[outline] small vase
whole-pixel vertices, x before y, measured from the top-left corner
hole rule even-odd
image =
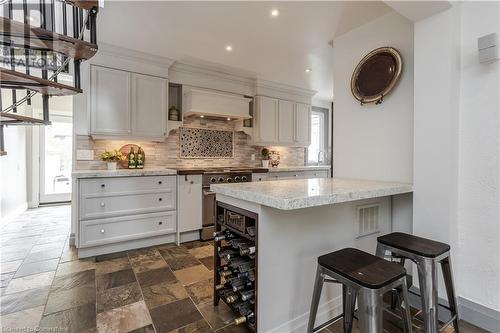
[[[265,168],[269,168],[269,160],[262,160],[262,167]]]
[[[107,162],[107,169],[110,170],[116,170],[117,168],[117,162]]]

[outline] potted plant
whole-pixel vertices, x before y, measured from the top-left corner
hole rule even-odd
[[[101,154],[101,159],[106,162],[107,162],[107,169],[110,170],[116,170],[117,166],[117,162],[122,161],[124,158],[123,154],[119,151],[115,149],[116,150],[110,151],[105,151],[105,152]]]
[[[267,168],[269,168],[269,163],[270,153],[269,149],[265,148],[263,148],[261,152],[262,160],[262,167]]]

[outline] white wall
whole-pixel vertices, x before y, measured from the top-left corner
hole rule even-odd
[[[334,166],[334,175],[338,177],[346,177],[411,182],[413,177],[413,24],[395,12],[391,12],[335,39],[333,47],[334,51],[334,142],[333,146]],[[404,64],[402,76],[398,85],[391,95],[387,96],[381,105],[361,105],[351,94],[350,81],[353,71],[362,57],[372,50],[383,46],[391,46],[397,48],[402,54]]]
[[[500,6],[499,2],[463,2],[442,13],[415,23],[415,124],[414,233],[451,243],[455,278],[459,303],[470,308],[473,303],[476,311],[482,312],[481,306],[496,311],[500,311],[500,216],[499,155],[500,129],[499,114],[500,70],[498,61],[490,64],[479,64],[477,54],[477,38],[488,33],[499,32]],[[485,316],[481,321],[476,323],[487,325],[488,321]],[[500,327],[490,327],[490,331],[499,331]],[[463,314],[470,317],[470,311]]]

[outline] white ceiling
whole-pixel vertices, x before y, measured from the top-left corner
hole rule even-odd
[[[98,40],[106,43],[187,62],[200,61],[217,64],[239,72],[244,71],[255,77],[319,91],[315,98],[332,100],[333,91],[332,49],[328,42],[337,36],[391,11],[392,10],[380,1],[303,2],[228,2],[106,1],[98,16]],[[269,12],[276,7],[281,14],[277,17],[272,17]],[[224,47],[229,44],[233,47],[233,52],[227,52]],[[311,68],[312,72],[306,73],[305,68]]]

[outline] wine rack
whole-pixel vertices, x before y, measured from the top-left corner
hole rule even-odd
[[[217,218],[215,223],[214,252],[215,263],[214,274],[214,306],[218,306],[221,300],[229,306],[238,316],[234,321],[235,325],[245,324],[253,332],[257,332],[257,230],[258,215],[252,212],[217,201],[216,208]]]

